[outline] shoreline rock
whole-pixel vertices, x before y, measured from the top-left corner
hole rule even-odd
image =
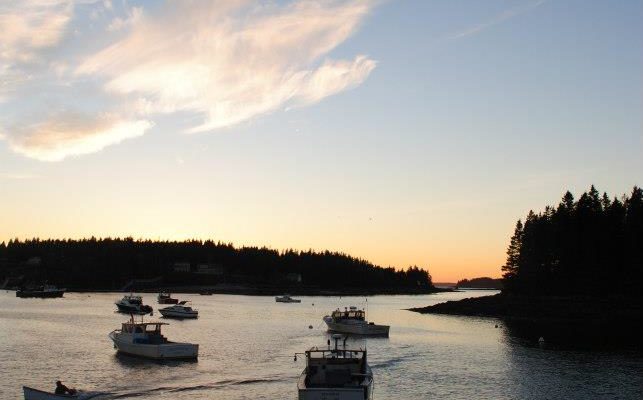
[[[597,297],[563,296],[523,296],[500,294],[465,299],[458,301],[450,301],[430,306],[408,309],[415,312],[446,315],[463,316],[486,317],[502,319],[514,336],[524,338],[534,343],[541,337],[561,348],[582,348],[590,350],[610,348],[633,348],[640,352],[643,333],[643,313],[642,298],[638,297],[613,296]]]

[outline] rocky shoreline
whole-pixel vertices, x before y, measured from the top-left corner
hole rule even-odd
[[[408,309],[413,312],[447,315],[486,317],[502,319],[511,331],[533,342],[537,342],[541,337],[560,346],[584,347],[590,349],[609,347],[632,347],[640,351],[641,347],[640,339],[643,335],[643,305],[640,297],[617,297],[611,296],[599,297],[561,296],[522,296],[500,294],[447,302],[425,307]]]

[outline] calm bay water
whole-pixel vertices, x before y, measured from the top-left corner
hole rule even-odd
[[[293,362],[293,354],[326,343],[327,337],[321,317],[337,307],[366,305],[364,297],[301,297],[302,304],[276,304],[273,297],[222,295],[175,295],[181,299],[192,300],[201,317],[194,321],[169,320],[164,333],[172,340],[200,343],[199,362],[153,362],[116,355],[107,334],[128,318],[115,312],[114,301],[122,297],[121,293],[67,293],[63,299],[19,299],[13,291],[0,293],[0,399],[22,399],[22,384],[52,391],[57,378],[70,386],[113,393],[100,398],[182,399],[296,399],[296,380],[304,366],[303,359]],[[375,377],[375,399],[578,399],[601,398],[640,399],[643,389],[643,358],[638,354],[547,350],[534,345],[534,340],[512,338],[500,320],[416,314],[403,309],[493,293],[486,290],[420,296],[377,296],[368,298],[369,321],[391,325],[391,337],[356,340],[353,345],[367,346]],[[143,294],[146,303],[158,308],[154,294]]]

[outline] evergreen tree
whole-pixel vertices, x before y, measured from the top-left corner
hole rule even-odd
[[[503,276],[504,277],[506,286],[511,286],[515,285],[515,279],[518,271],[520,256],[520,251],[522,244],[523,225],[520,219],[517,222],[507,250],[507,259],[505,265],[502,266]]]
[[[507,263],[503,266],[505,291],[511,293],[536,294],[578,294],[594,296],[618,295],[643,296],[643,190],[635,186],[629,197],[624,196],[622,201],[616,198],[612,201],[605,192],[601,197],[593,184],[589,191],[581,195],[577,202],[568,190],[556,208],[546,207],[544,212],[537,214],[530,210],[523,226],[519,220],[507,252]]]

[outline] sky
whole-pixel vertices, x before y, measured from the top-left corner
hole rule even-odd
[[[498,277],[515,221],[558,201],[567,189],[578,196],[592,185],[616,197],[643,183],[643,1],[529,0],[403,0],[179,1],[5,0],[0,5],[0,241],[13,238],[122,237],[161,239],[211,239],[243,245],[342,251],[383,266],[427,268],[437,282],[484,276]]]

